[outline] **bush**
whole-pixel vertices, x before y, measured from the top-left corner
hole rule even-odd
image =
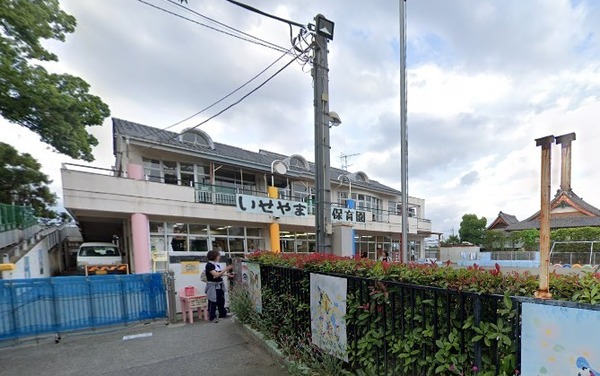
[[[286,268],[262,268],[263,313],[257,322],[262,326],[261,331],[275,340],[288,356],[311,366],[312,374],[342,374],[342,364],[314,347],[310,342],[310,309],[308,305],[309,271],[367,278],[363,279],[349,279],[348,286],[346,322],[348,327],[349,358],[350,364],[345,366],[358,374],[371,375],[382,374],[382,365],[387,364],[389,373],[404,374],[442,374],[513,375],[516,370],[517,341],[515,328],[520,325],[513,296],[532,296],[538,286],[538,278],[530,273],[503,273],[498,265],[490,270],[476,265],[460,269],[447,266],[377,262],[367,259],[353,259],[321,254],[280,254],[262,252],[251,255],[250,259],[263,265]],[[592,304],[600,303],[600,276],[588,274],[584,276],[551,274],[551,287],[554,298]],[[481,367],[475,366],[476,344],[481,350]],[[413,285],[432,286],[440,289],[418,289]],[[480,314],[476,319],[473,313],[478,305]],[[443,291],[460,291],[449,295]]]

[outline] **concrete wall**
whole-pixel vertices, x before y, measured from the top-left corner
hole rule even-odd
[[[467,261],[472,263],[478,261],[481,256],[480,247],[476,246],[462,246],[458,247],[440,247],[440,257],[439,261],[445,262],[446,261],[450,261],[456,263],[460,261]]]
[[[2,279],[17,279],[40,278],[53,276],[50,263],[50,259],[48,246],[49,240],[45,238],[39,242],[15,263],[15,270],[11,271],[4,271],[2,275]]]

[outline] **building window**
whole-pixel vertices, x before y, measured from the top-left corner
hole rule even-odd
[[[161,163],[159,160],[149,159],[143,159],[144,169],[144,173],[147,180],[155,182],[162,182]]]
[[[170,161],[163,161],[143,158],[143,161],[146,179],[146,180],[156,182],[162,182],[168,184],[188,186],[194,186],[196,183],[201,184],[205,184],[209,182],[209,174],[206,172],[207,166],[190,163]]]
[[[169,184],[178,185],[179,179],[178,180],[177,167],[177,162],[165,161],[163,161],[163,171],[164,183]]]
[[[283,252],[296,253],[301,253],[314,252],[316,245],[316,237],[315,233],[298,232],[294,232],[282,231],[280,234],[281,249]]]
[[[261,249],[265,249],[265,240],[263,237],[263,232],[261,228],[246,228],[242,226],[231,226],[177,223],[150,222],[150,239],[152,252],[206,252],[212,249],[218,249],[224,253],[227,257],[238,256]]]

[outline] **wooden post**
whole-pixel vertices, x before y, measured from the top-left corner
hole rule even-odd
[[[536,298],[545,299],[551,299],[551,295],[549,289],[549,262],[550,240],[550,207],[551,185],[551,148],[555,140],[554,136],[548,136],[536,140],[536,146],[542,146],[541,161],[541,199],[540,222],[540,283],[539,288],[535,295]]]

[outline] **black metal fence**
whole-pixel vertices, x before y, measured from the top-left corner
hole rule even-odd
[[[394,282],[342,275],[335,276],[347,279],[347,345],[349,357],[347,368],[355,371],[361,368],[366,374],[383,375],[409,375],[460,374],[460,368],[472,374],[474,370],[490,372],[499,376],[504,372],[511,374],[520,366],[520,322],[521,300],[497,295],[488,295]],[[310,332],[310,273],[296,269],[261,265],[261,276],[263,303],[263,319],[276,321],[271,324],[286,331],[282,336],[301,336]]]

